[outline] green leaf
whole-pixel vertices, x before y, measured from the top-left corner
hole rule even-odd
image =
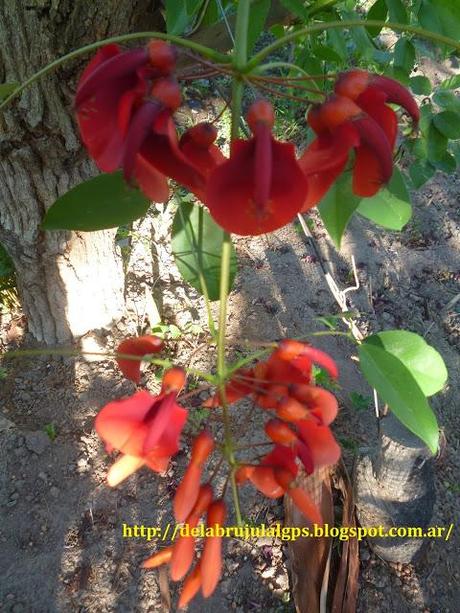
[[[450,110],[456,112],[460,112],[460,100],[453,92],[446,90],[441,89],[435,92],[433,96],[433,101],[440,107],[446,110]]]
[[[431,94],[432,89],[430,80],[426,77],[422,76],[417,76],[409,78],[409,83],[410,87],[414,94],[419,95],[425,95],[427,96]]]
[[[437,163],[443,158],[447,150],[448,140],[446,136],[439,131],[432,120],[428,128],[427,141],[427,157],[430,162],[437,167]]]
[[[439,86],[439,88],[444,89],[455,89],[460,88],[460,75],[457,74],[447,78],[444,80],[442,82]]]
[[[145,215],[150,205],[149,199],[139,190],[128,186],[124,180],[121,172],[109,174],[103,174],[82,183],[70,190],[56,201],[47,212],[41,227],[46,230],[70,230],[93,231],[116,227],[127,224]]]
[[[251,4],[250,11],[250,17],[248,29],[248,42],[247,40],[248,53],[250,53],[264,28],[265,22],[269,12],[271,4],[271,0],[256,0]]]
[[[208,213],[201,206],[186,202],[180,202],[174,218],[172,228],[172,250],[176,264],[183,278],[198,291],[203,294],[202,280],[205,283],[210,301],[219,300],[221,253],[224,235],[224,231],[216,224]],[[230,286],[232,285],[236,272],[236,256],[232,247],[232,252],[230,272]]]
[[[442,356],[418,334],[405,330],[391,330],[377,333],[366,339],[366,341],[382,348],[396,357],[403,363],[417,382],[425,396],[429,397],[442,390],[447,381],[448,373]]]
[[[441,171],[449,174],[456,171],[457,165],[456,158],[447,150],[435,163],[436,168]]]
[[[13,83],[1,83],[0,86],[0,101],[6,98],[12,93],[19,87],[19,83],[15,82],[11,82]]]
[[[455,140],[460,138],[460,114],[458,114],[453,111],[446,110],[434,116],[433,119],[434,124],[439,131],[445,136],[450,139]]]
[[[404,24],[408,23],[408,19],[407,12],[403,3],[402,0],[386,0],[386,4],[388,8],[389,14],[389,21]]]
[[[394,53],[394,66],[409,75],[412,71],[415,64],[415,59],[416,55],[414,46],[408,39],[404,38],[400,38],[395,46]]]
[[[377,0],[372,6],[369,10],[367,15],[367,19],[371,20],[386,21],[388,14],[388,8],[385,0]],[[376,37],[380,32],[382,28],[374,26],[370,26],[366,28],[371,37]]]
[[[381,346],[375,346],[372,335],[364,341],[359,347],[360,368],[368,382],[378,393],[394,414],[408,429],[425,442],[433,454],[437,452],[439,439],[437,420],[422,390],[410,371],[401,360]]]
[[[343,173],[339,178],[332,186],[323,198],[318,206],[319,212],[328,232],[338,249],[340,249],[341,240],[347,225],[353,214],[358,207],[361,199],[352,192],[351,173]]]
[[[320,59],[323,60],[335,63],[340,63],[342,60],[341,56],[332,48],[326,45],[314,45],[312,49],[315,56]]]
[[[403,177],[399,169],[395,168],[391,179],[387,186],[381,189],[377,194],[372,197],[362,199],[357,210],[359,214],[388,229],[400,231],[408,222],[412,215],[412,210],[410,202],[410,196],[405,184]]]
[[[460,3],[456,0],[421,0],[418,15],[418,19],[422,27],[428,30],[442,34],[456,40],[460,39]]]
[[[165,0],[166,20],[166,29],[168,34],[175,35],[181,35],[185,30],[189,22],[189,17],[187,11],[187,7],[185,2],[177,2],[177,0]]]
[[[309,17],[309,12],[301,0],[281,0],[281,4],[290,12],[297,17],[298,17],[303,21],[308,21]]]
[[[423,163],[419,163],[411,164],[409,171],[410,177],[412,181],[414,188],[418,189],[426,183],[435,173],[436,169],[433,165],[428,162]]]

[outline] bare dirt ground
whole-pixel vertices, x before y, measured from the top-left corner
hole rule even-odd
[[[171,498],[185,465],[189,447],[175,458],[165,478],[143,470],[112,491],[103,483],[111,461],[94,431],[94,416],[107,401],[134,392],[134,385],[123,380],[113,360],[97,362],[47,357],[8,362],[6,379],[0,381],[0,574],[0,610],[7,612],[148,612],[168,610],[169,589],[160,573],[141,571],[140,562],[163,544],[157,540],[122,538],[122,523],[164,526],[171,518]],[[351,295],[351,306],[362,314],[360,325],[365,332],[404,327],[420,334],[442,354],[449,371],[449,385],[431,401],[447,441],[436,465],[437,498],[433,525],[458,524],[459,442],[458,390],[460,383],[460,305],[446,306],[460,292],[460,177],[437,174],[414,198],[414,218],[401,234],[380,230],[363,220],[352,221],[339,254],[329,241],[316,213],[312,214],[314,236],[340,283],[349,284],[351,254],[356,258],[361,288]],[[237,240],[239,271],[230,299],[228,342],[231,353],[244,347],[243,340],[271,340],[322,328],[314,317],[338,312],[313,250],[294,225],[268,236]],[[127,267],[129,317],[111,332],[85,340],[85,347],[111,350],[122,337],[140,332],[156,315],[148,296],[152,290],[161,318],[184,329],[192,322],[196,327],[176,342],[177,362],[205,369],[215,363],[205,339],[206,320],[201,299],[181,281],[168,250],[169,212],[161,216],[152,208],[151,215],[135,226],[135,238]],[[360,587],[357,611],[454,613],[460,601],[458,560],[459,540],[457,528],[449,541],[432,541],[416,565],[387,564],[375,556],[363,541],[360,548]],[[206,601],[197,597],[190,611],[293,611],[285,543],[260,538],[258,542],[227,541],[223,578],[214,595]],[[345,339],[329,338],[316,343],[337,359],[341,374],[338,395],[342,409],[333,429],[343,445],[345,462],[350,470],[356,454],[375,443],[378,429],[371,405],[359,411],[350,398],[351,391],[370,398],[371,393],[350,357],[353,348]],[[243,488],[243,514],[254,524],[270,524],[284,516],[281,502],[269,502],[249,487]],[[243,445],[258,439],[261,417],[244,404],[234,412],[234,429]],[[5,318],[1,329],[2,347],[27,346],[27,339],[21,339],[21,324]],[[195,412],[184,438],[187,444],[203,418],[199,397],[188,404]],[[159,386],[152,368],[144,374],[143,384],[154,392]],[[174,611],[178,587],[169,585]],[[47,435],[51,423],[57,437]]]

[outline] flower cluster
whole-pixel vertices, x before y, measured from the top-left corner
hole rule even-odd
[[[169,194],[167,178],[172,178],[195,194],[208,208],[215,221],[226,231],[241,235],[257,235],[275,230],[289,223],[297,213],[308,210],[318,203],[345,168],[353,150],[353,192],[362,197],[372,196],[392,177],[393,153],[397,132],[397,116],[389,104],[397,104],[405,109],[417,125],[420,111],[410,93],[395,80],[360,70],[352,70],[338,76],[332,95],[309,111],[306,121],[316,136],[297,160],[293,144],[280,142],[273,137],[274,114],[271,103],[259,99],[248,109],[247,120],[253,136],[248,139],[233,139],[228,160],[215,144],[217,133],[211,123],[196,124],[179,137],[172,116],[181,104],[180,86],[174,76],[176,50],[166,42],[155,40],[144,48],[122,51],[118,45],[112,44],[102,48],[86,68],[78,85],[75,103],[78,123],[84,144],[100,169],[106,172],[122,169],[128,182],[137,184],[148,197],[157,202],[167,201]]]
[[[293,340],[284,340],[266,361],[257,363],[255,368],[237,371],[226,387],[226,401],[234,402],[246,396],[251,396],[256,405],[265,410],[273,410],[277,416],[265,423],[265,432],[274,444],[273,449],[257,464],[242,464],[237,473],[237,482],[242,483],[248,480],[267,497],[276,498],[286,494],[292,498],[295,505],[311,523],[322,523],[321,515],[307,493],[295,485],[295,479],[298,473],[298,457],[308,475],[324,466],[335,464],[340,456],[340,449],[329,427],[338,413],[338,403],[332,393],[313,384],[313,363],[320,365],[335,379],[338,375],[337,366],[327,354],[304,343]],[[218,394],[205,403],[209,408],[218,406],[222,401]]]
[[[287,494],[302,514],[312,523],[322,524],[321,514],[310,496],[296,482],[300,466],[309,474],[321,467],[334,464],[340,458],[340,450],[329,428],[338,411],[338,404],[332,393],[314,384],[313,363],[322,366],[333,379],[338,376],[336,364],[327,354],[305,343],[293,340],[280,341],[267,360],[257,362],[253,367],[236,370],[225,387],[225,401],[218,392],[202,404],[210,410],[215,410],[224,402],[230,404],[249,396],[263,411],[274,411],[275,415],[265,422],[265,432],[272,447],[261,459],[232,461],[230,469],[238,486],[249,481],[268,498],[277,498]],[[213,594],[222,573],[222,539],[215,527],[224,525],[226,518],[225,489],[217,496],[212,485],[213,477],[203,478],[205,467],[217,445],[208,429],[204,429],[194,438],[189,462],[184,475],[176,490],[173,501],[174,519],[190,528],[169,546],[159,551],[144,561],[143,568],[150,569],[168,563],[172,581],[184,580],[178,608],[185,606],[199,590],[206,597]],[[155,396],[142,389],[128,398],[112,402],[103,407],[96,418],[96,431],[105,443],[108,452],[115,450],[121,453],[108,472],[108,485],[116,486],[144,465],[157,473],[164,473],[172,456],[179,451],[179,440],[189,412],[178,404],[178,397],[186,382],[185,370],[173,366],[164,372],[160,393]],[[117,362],[124,375],[139,385],[140,379],[139,358],[161,351],[163,343],[158,337],[148,335],[124,340],[117,348]],[[212,535],[205,534],[201,556],[192,568],[197,551],[197,542],[192,532],[205,515],[206,528],[214,528]],[[217,475],[221,465],[220,461],[212,475]]]

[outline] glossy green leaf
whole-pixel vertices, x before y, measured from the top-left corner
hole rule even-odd
[[[408,17],[406,9],[402,0],[386,0],[387,5],[389,14],[389,19],[391,22],[395,22],[404,24],[408,23]]]
[[[437,452],[439,440],[437,420],[422,390],[410,371],[401,360],[383,347],[375,344],[375,340],[370,336],[359,347],[360,368],[368,382],[372,386],[394,414],[408,429],[425,442],[433,454]]]
[[[361,199],[352,192],[351,174],[347,172],[342,174],[325,195],[318,206],[319,212],[326,228],[337,248],[340,248],[341,240],[347,226],[353,214],[358,207]]]
[[[401,361],[406,367],[417,382],[425,396],[431,396],[442,390],[447,381],[448,373],[442,357],[435,349],[426,342],[424,338],[415,333],[405,330],[391,330],[377,333],[366,339],[367,342],[383,348]]]
[[[409,84],[411,89],[414,94],[419,95],[423,95],[427,96],[431,94],[432,89],[430,80],[426,77],[422,76],[417,76],[409,78]]]
[[[447,110],[440,113],[434,116],[433,119],[434,124],[439,131],[445,136],[450,139],[455,140],[460,138],[460,115],[452,111]]]
[[[6,98],[11,94],[18,88],[19,84],[20,83],[14,82],[10,82],[12,83],[1,83],[0,86],[0,101]]]
[[[127,224],[145,215],[150,205],[149,199],[139,190],[128,186],[124,180],[121,171],[110,174],[103,174],[84,182],[73,188],[57,200],[46,213],[42,226],[44,230],[70,230],[93,231],[111,228]]]
[[[209,214],[201,206],[186,202],[180,202],[172,226],[172,250],[176,264],[183,278],[199,292],[204,295],[203,284],[206,287],[210,301],[219,300],[221,254],[224,232],[213,220]],[[230,273],[230,286],[232,285],[237,269],[235,252],[232,247],[232,253]]]
[[[250,17],[248,31],[248,42],[247,40],[248,53],[251,53],[252,49],[254,48],[255,44],[264,28],[265,22],[269,12],[271,4],[271,0],[256,0],[251,4],[250,11]]]
[[[410,202],[410,196],[401,173],[396,167],[389,184],[372,197],[362,199],[357,210],[362,215],[375,223],[391,230],[395,230],[400,231],[408,222],[412,215],[412,208]]]
[[[388,14],[388,8],[385,0],[377,0],[370,8],[367,15],[367,19],[371,20],[386,21]],[[368,26],[367,30],[372,37],[376,37],[380,32],[382,28],[374,26]]]

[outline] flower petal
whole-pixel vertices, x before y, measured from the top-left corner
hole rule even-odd
[[[109,486],[114,487],[130,476],[145,464],[145,461],[141,458],[129,455],[124,455],[118,459],[110,468],[107,475],[107,481]]]
[[[257,235],[275,230],[289,223],[299,211],[305,200],[307,192],[307,181],[297,163],[293,145],[272,140],[272,153],[273,165],[269,199],[266,203],[256,202],[255,198],[256,178],[256,169],[255,138],[247,141],[235,141],[232,145],[232,151],[230,159],[217,167],[211,175],[206,189],[205,202],[209,208],[212,216],[219,225],[229,232],[241,235]]]
[[[173,550],[173,546],[169,546],[161,550],[143,561],[142,566],[144,568],[155,568],[169,562],[172,556]]]
[[[315,469],[324,466],[335,464],[341,456],[341,450],[328,426],[319,425],[311,420],[304,420],[296,424],[298,428],[300,436],[307,446],[309,450]]]
[[[180,609],[186,607],[187,605],[194,597],[198,592],[200,588],[202,583],[201,574],[201,562],[199,562],[185,580],[183,586],[178,603],[178,608]]]
[[[143,356],[160,352],[164,346],[164,342],[159,337],[152,335],[146,335],[138,337],[125,339],[117,348],[116,353],[137,356]],[[131,360],[124,358],[117,358],[116,360],[119,367],[125,377],[138,384],[140,381],[140,360]]]
[[[220,578],[222,571],[222,537],[216,536],[206,537],[201,560],[201,589],[204,597],[209,597],[214,591]],[[207,526],[216,529],[224,524],[226,517],[226,508],[225,504],[221,499],[212,503],[208,509],[207,518]]]

